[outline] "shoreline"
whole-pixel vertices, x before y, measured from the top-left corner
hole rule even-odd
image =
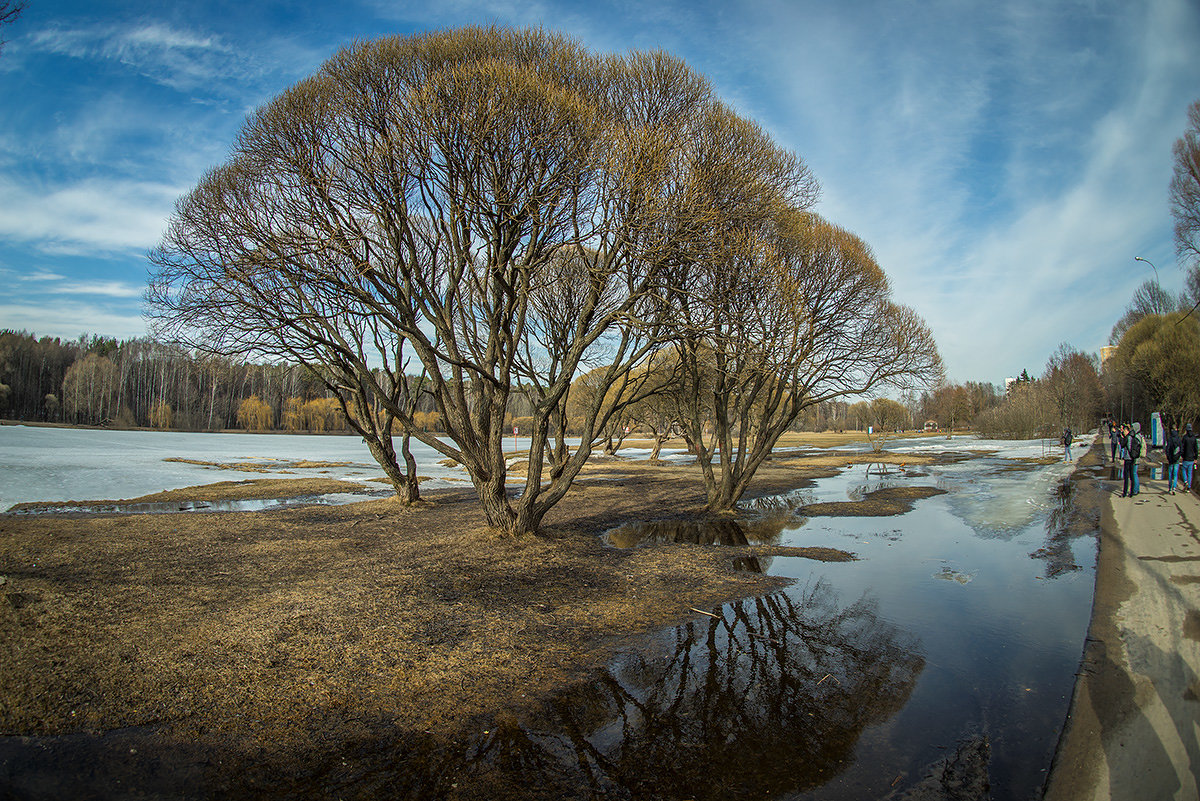
[[[1043,795],[1045,801],[1082,801],[1086,799],[1190,799],[1200,796],[1196,777],[1200,769],[1200,528],[1200,499],[1194,493],[1167,494],[1165,480],[1144,478],[1138,497],[1120,498],[1120,482],[1107,478],[1107,462],[1102,463],[1105,474],[1093,479],[1101,510],[1100,537],[1092,615],[1073,698]]]

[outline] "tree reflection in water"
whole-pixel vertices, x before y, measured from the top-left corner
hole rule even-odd
[[[886,720],[904,706],[924,665],[919,642],[880,617],[877,600],[865,598],[843,608],[829,584],[822,580],[796,591],[747,600],[720,608],[717,616],[676,627],[659,656],[628,656],[596,679],[549,701],[536,716],[524,722],[502,721],[473,747],[457,785],[465,798],[472,786],[492,797],[599,798],[763,798],[815,788],[851,765],[855,742],[868,725]]]
[[[1054,501],[1046,520],[1046,542],[1042,547],[1032,553],[1031,557],[1046,560],[1045,578],[1053,578],[1080,570],[1073,548],[1074,541],[1082,537],[1094,537],[1099,527],[1099,507],[1094,504],[1081,503],[1081,492],[1097,492],[1096,487],[1065,478],[1056,486],[1052,496]]]
[[[675,519],[625,524],[605,532],[602,539],[617,548],[631,548],[646,544],[681,543],[703,545],[738,546],[755,545],[779,545],[784,529],[796,530],[808,523],[808,518],[797,514],[787,500],[776,507],[768,505],[759,509],[757,514],[743,518],[709,517],[698,519]],[[759,573],[769,570],[773,557],[746,556],[733,558],[734,569]]]

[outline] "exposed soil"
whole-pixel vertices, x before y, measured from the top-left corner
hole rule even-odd
[[[336,796],[335,762],[385,742],[397,750],[449,747],[489,719],[520,715],[611,658],[614,648],[725,602],[778,589],[784,580],[733,569],[749,555],[772,555],[781,549],[665,544],[623,550],[602,545],[599,534],[624,522],[699,515],[705,494],[696,469],[608,459],[588,469],[535,538],[503,539],[489,531],[470,486],[431,492],[413,508],[390,499],[254,513],[0,516],[0,736],[0,766],[12,748],[79,753],[79,761],[95,758],[97,744],[136,756],[139,736],[170,744],[180,764],[161,762],[154,769],[172,777],[156,789],[172,796],[179,780],[203,780],[202,797],[291,792],[312,786],[314,774]],[[264,479],[160,493],[134,501],[241,499],[346,491],[345,481]],[[772,462],[760,471],[753,491],[763,497],[791,490],[828,471],[793,459]],[[784,548],[788,555],[840,560],[851,555]]]
[[[799,513],[809,516],[892,516],[904,514],[912,509],[913,503],[917,500],[944,494],[946,490],[930,487],[887,487],[865,494],[861,500],[855,501],[814,503],[800,507]]]

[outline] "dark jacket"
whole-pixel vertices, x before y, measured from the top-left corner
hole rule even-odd
[[[1191,432],[1187,432],[1182,436],[1181,457],[1181,461],[1195,461],[1198,455],[1197,444],[1197,437]]]
[[[1175,464],[1180,458],[1180,453],[1182,445],[1182,439],[1177,431],[1172,430],[1167,436],[1165,444],[1165,453],[1168,464]]]
[[[1126,461],[1138,461],[1146,456],[1145,450],[1145,442],[1139,431],[1131,431],[1124,441],[1125,457]],[[1137,445],[1138,456],[1134,457],[1135,445],[1135,441]]]

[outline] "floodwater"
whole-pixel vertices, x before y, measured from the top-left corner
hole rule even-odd
[[[1097,524],[1079,498],[1085,487],[1068,480],[1074,464],[1033,464],[1047,450],[1042,442],[1000,443],[959,437],[952,441],[892,441],[888,449],[969,451],[974,458],[918,468],[862,464],[783,496],[750,504],[744,517],[714,527],[653,521],[610,534],[610,541],[635,548],[638,540],[681,540],[713,547],[754,543],[838,549],[855,553],[857,562],[829,563],[788,556],[745,558],[739,566],[795,579],[787,590],[710,609],[619,654],[608,667],[523,720],[502,718],[453,750],[361,754],[363,775],[386,780],[404,797],[437,798],[450,791],[447,781],[509,789],[510,797],[737,799],[1038,799],[1067,711],[1086,636],[1094,582]],[[29,429],[40,448],[0,427],[0,507],[19,501],[124,497],[196,483],[206,468],[160,462],[167,455],[230,463],[266,453],[278,458],[350,462],[333,477],[376,476],[358,438],[233,435],[173,435],[148,432],[69,432],[59,429]],[[808,504],[859,501],[875,489],[933,486],[945,493],[913,502],[910,512],[890,517],[805,517],[794,511]],[[154,472],[154,484],[117,493],[102,480],[128,471],[130,487]],[[65,467],[80,462],[96,495],[81,495]],[[71,439],[77,433],[100,435],[109,456],[90,454],[95,438]],[[432,474],[439,457],[431,451],[419,459],[422,474]],[[212,481],[246,477],[230,471],[213,471]],[[7,478],[35,476],[13,490]]]
[[[153,514],[187,512],[248,512],[271,511],[302,506],[323,505],[338,505],[362,501],[372,496],[385,497],[392,494],[390,489],[350,493],[331,493],[319,495],[302,495],[289,498],[159,502],[108,502],[56,504],[41,505],[10,511],[15,516],[66,514]]]
[[[721,607],[658,636],[650,650],[622,655],[593,683],[551,704],[546,719],[522,724],[523,758],[554,765],[549,781],[585,784],[595,796],[638,797],[644,787],[665,798],[940,799],[1034,799],[1040,795],[1069,703],[1089,621],[1096,554],[1096,521],[1075,506],[1080,487],[1065,478],[1072,465],[1031,465],[996,451],[994,456],[908,471],[878,465],[852,468],[765,508],[857,500],[873,490],[898,486],[936,486],[947,494],[916,501],[910,512],[894,517],[810,517],[779,527],[751,518],[710,528],[652,522],[641,531],[645,540],[830,547],[854,552],[860,561],[828,564],[795,557],[758,558],[759,569],[796,579],[784,592]],[[628,546],[640,538],[634,528],[610,532],[610,540]]]

